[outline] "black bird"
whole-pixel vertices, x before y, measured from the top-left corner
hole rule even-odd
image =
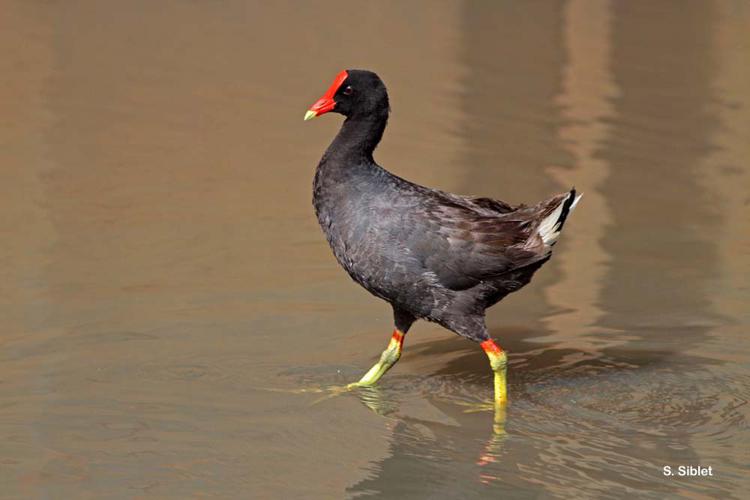
[[[305,120],[333,111],[346,117],[341,129],[320,160],[314,179],[313,202],[318,219],[337,260],[357,283],[392,305],[395,327],[390,343],[378,362],[353,387],[373,385],[399,359],[405,334],[417,318],[431,321],[480,344],[488,356],[495,375],[495,403],[503,406],[506,401],[506,354],[489,336],[485,323],[485,310],[509,294],[528,284],[536,270],[546,262],[567,218],[580,198],[574,189],[531,206],[513,206],[501,201],[488,198],[460,196],[421,186],[398,177],[378,165],[373,158],[373,151],[381,140],[389,116],[389,101],[385,85],[374,72],[363,70],[346,70],[339,73],[330,88],[305,114]]]

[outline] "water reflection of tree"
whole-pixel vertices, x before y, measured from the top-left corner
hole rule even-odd
[[[681,4],[679,8],[645,2],[623,4],[616,1],[614,8],[612,71],[621,95],[615,100],[616,118],[612,124],[612,132],[601,153],[611,165],[611,174],[602,187],[611,209],[613,219],[603,240],[604,248],[614,257],[604,284],[601,300],[607,312],[601,320],[603,326],[629,332],[631,347],[687,349],[706,340],[706,326],[683,326],[677,336],[673,328],[676,324],[704,325],[712,315],[706,287],[716,272],[716,248],[710,236],[718,222],[718,215],[699,180],[702,162],[712,149],[710,139],[718,124],[710,109],[713,98],[711,87],[715,69],[711,41],[715,27],[713,8],[710,3]],[[687,52],[691,57],[676,57]],[[663,25],[668,20],[669,30]]]

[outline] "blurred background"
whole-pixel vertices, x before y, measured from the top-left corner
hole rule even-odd
[[[667,496],[741,498],[748,489],[748,451],[750,218],[750,5],[743,1],[454,1],[450,2],[42,1],[4,0],[0,20],[0,397],[0,497],[5,498],[483,498]],[[491,399],[491,375],[484,355],[477,346],[431,324],[418,324],[408,335],[403,358],[376,388],[319,401],[321,387],[355,381],[383,350],[392,329],[390,307],[353,284],[335,262],[315,219],[310,200],[313,169],[342,121],[336,114],[303,123],[303,113],[346,67],[377,71],[391,91],[392,119],[375,159],[399,176],[443,190],[501,198],[511,203],[532,202],[573,186],[586,193],[552,258],[530,285],[492,309],[488,321],[493,337],[510,352],[507,434],[493,433],[491,412],[466,413],[467,406]],[[713,478],[663,477],[664,465],[713,466]]]

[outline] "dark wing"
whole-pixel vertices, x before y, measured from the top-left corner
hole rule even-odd
[[[449,289],[460,290],[472,287],[481,282],[532,264],[546,258],[550,252],[550,247],[544,244],[537,232],[540,222],[552,213],[568,195],[558,195],[532,207],[521,206],[514,207],[498,201],[485,198],[468,198],[436,192],[422,206],[419,213],[410,218],[409,225],[411,229],[407,245],[414,256],[419,259],[427,272],[434,273],[439,283]]]

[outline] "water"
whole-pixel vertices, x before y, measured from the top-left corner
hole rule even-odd
[[[3,498],[515,498],[688,497],[742,498],[748,488],[750,395],[748,188],[750,181],[749,7],[743,2],[347,2],[326,4],[221,2],[4,2],[1,33],[0,236],[0,491]],[[390,90],[394,114],[376,158],[398,175],[449,191],[494,196],[511,202],[534,201],[574,185],[586,194],[550,260],[529,286],[492,309],[487,322],[496,341],[510,351],[510,404],[500,433],[490,411],[466,412],[492,397],[491,377],[485,356],[475,345],[431,324],[419,324],[408,334],[403,358],[377,388],[327,398],[319,389],[356,380],[386,345],[392,325],[388,306],[354,285],[336,264],[315,221],[310,203],[313,168],[341,122],[335,115],[304,123],[301,116],[340,69],[361,66],[379,71]],[[712,466],[713,477],[663,477],[663,466]]]

